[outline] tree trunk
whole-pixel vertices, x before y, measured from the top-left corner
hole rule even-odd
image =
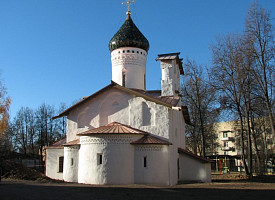
[[[247,131],[248,143],[248,156],[249,160],[248,158],[249,172],[249,178],[252,179],[253,171],[253,166],[252,151],[252,147],[251,134],[250,121],[249,110],[249,106],[248,106],[246,114]]]
[[[244,138],[244,134],[243,121],[241,113],[241,112],[238,108],[238,113],[240,121],[241,131],[241,138],[242,154],[242,159],[244,166],[245,171],[248,176],[249,174],[249,172],[245,157],[245,151]]]
[[[254,118],[251,118],[251,130],[253,139],[253,143],[255,148],[257,161],[258,170],[257,173],[259,175],[263,175],[263,169],[262,165],[263,167],[262,163],[263,163],[261,159],[260,152],[258,148],[257,140],[256,135],[256,133],[254,125]]]

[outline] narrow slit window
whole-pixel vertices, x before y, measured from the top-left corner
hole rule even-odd
[[[102,154],[97,154],[97,161],[98,165],[101,165],[103,163],[103,159]]]
[[[58,172],[63,172],[63,169],[64,157],[59,157],[59,167]]]
[[[125,86],[126,84],[126,76],[124,72],[122,74],[122,86],[126,87]]]
[[[147,156],[144,156],[143,159],[143,167],[146,168],[147,168]]]
[[[73,166],[74,162],[74,160],[75,159],[71,158],[71,166]]]

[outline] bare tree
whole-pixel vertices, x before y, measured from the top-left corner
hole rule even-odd
[[[187,60],[185,64],[185,75],[184,86],[182,87],[183,99],[184,104],[188,106],[190,110],[191,118],[192,122],[195,126],[187,128],[187,133],[191,138],[193,145],[193,150],[196,154],[198,149],[201,156],[206,156],[206,151],[209,146],[209,142],[208,138],[209,134],[207,130],[206,126],[214,122],[218,112],[215,106],[215,91],[208,83],[207,77],[208,76],[204,75],[202,66],[197,65],[195,61]]]
[[[42,151],[44,146],[48,146],[52,144],[56,141],[64,137],[64,128],[62,122],[57,120],[55,121],[51,118],[56,115],[56,111],[54,106],[50,106],[44,103],[40,106],[34,111],[33,109],[26,107],[22,107],[17,113],[15,117],[11,123],[10,123],[8,131],[12,137],[11,141],[13,142],[14,149],[22,153],[27,154],[38,155]]]
[[[267,111],[269,117],[272,133],[275,138],[275,126],[274,121],[272,107],[273,98],[273,93],[274,69],[274,56],[275,54],[273,29],[272,24],[270,18],[270,14],[263,8],[254,3],[250,8],[246,20],[246,27],[245,31],[246,41],[249,43],[247,51],[249,51],[251,55],[255,60],[255,64],[253,66],[250,70],[258,84],[262,94],[262,99],[264,100]]]
[[[35,126],[35,118],[33,110],[28,107],[21,107],[19,111],[17,113],[13,121],[10,125],[10,131],[12,131],[17,149],[21,152],[25,154],[33,154],[33,155],[38,153],[35,148],[36,133]]]
[[[57,122],[61,131],[62,135],[61,137],[64,138],[66,137],[66,124],[67,122],[66,119],[67,121],[66,117],[62,117],[62,118],[55,119]],[[61,103],[59,106],[58,111],[58,113],[60,113],[64,111],[64,109],[65,111],[67,107],[65,103]]]
[[[233,112],[235,111],[237,114],[240,126],[241,138],[242,154],[242,158],[244,165],[246,173],[250,175],[247,165],[245,151],[244,116],[243,112],[244,102],[244,97],[242,91],[244,91],[244,83],[245,77],[243,65],[242,44],[242,37],[235,35],[229,35],[222,38],[218,39],[217,43],[212,47],[213,62],[212,73],[211,72],[212,77],[211,79],[213,87],[214,87],[219,91],[219,95],[220,103],[224,109]]]

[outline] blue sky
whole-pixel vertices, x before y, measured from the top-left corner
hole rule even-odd
[[[0,61],[1,79],[7,88],[8,95],[12,98],[10,113],[12,118],[21,106],[35,108],[44,103],[57,106],[62,102],[68,105],[84,96],[90,95],[109,84],[111,80],[111,63],[108,42],[125,21],[127,7],[121,5],[122,0],[0,0]],[[211,67],[211,44],[214,44],[217,36],[230,33],[239,33],[243,30],[246,13],[254,0],[137,0],[132,7],[132,19],[149,41],[150,45],[147,61],[147,89],[160,89],[160,64],[154,60],[158,54],[174,52],[180,52],[183,59],[189,58],[194,59],[199,63]],[[275,24],[275,0],[259,0],[258,4],[271,11],[272,23]]]

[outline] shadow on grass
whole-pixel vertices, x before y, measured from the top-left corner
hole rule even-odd
[[[130,199],[134,200],[147,199],[182,199],[186,200],[193,199],[206,199],[217,200],[222,198],[223,200],[230,199],[230,200],[235,199],[249,200],[258,199],[272,199],[275,195],[275,190],[257,190],[235,189],[224,189],[192,188],[153,187],[147,188],[112,187],[105,187],[81,185],[80,186],[76,185],[73,186],[64,184],[57,185],[41,184],[8,183],[7,183],[3,182],[0,185],[1,200],[11,200],[15,199],[30,200],[38,199],[41,200],[45,199],[49,200],[60,199],[72,200],[81,199],[101,199],[124,200]]]
[[[252,179],[247,178],[239,179],[225,179],[227,178],[221,179],[213,179],[212,182],[227,182],[225,183],[232,182],[247,182],[264,183],[275,183],[275,175],[263,175],[261,176],[253,176]]]

